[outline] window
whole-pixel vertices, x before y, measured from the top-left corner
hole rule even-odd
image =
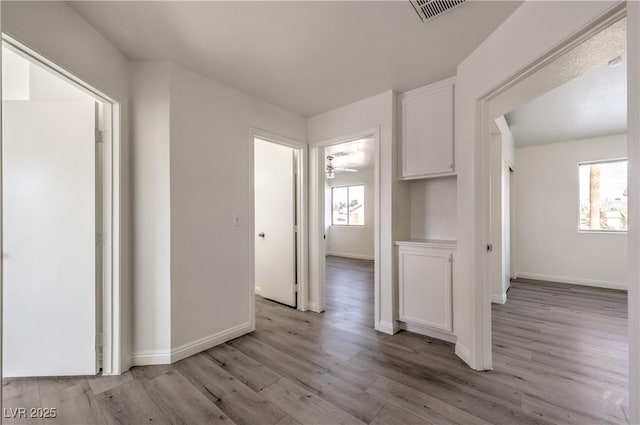
[[[627,160],[615,160],[599,162],[579,164],[580,215],[579,227],[580,231],[608,231],[623,232],[627,231],[628,208],[627,203]]]
[[[335,187],[331,188],[332,200],[332,225],[337,225],[360,226],[364,225],[364,185],[355,185],[353,186]]]

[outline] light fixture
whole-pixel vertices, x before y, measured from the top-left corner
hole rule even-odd
[[[325,173],[326,173],[326,177],[327,179],[331,179],[335,178],[335,168],[334,170],[333,162],[334,156],[330,155],[327,158],[328,164],[327,162]]]
[[[351,173],[356,172],[359,170],[348,168],[336,167],[333,165],[334,155],[329,155],[325,158],[327,159],[327,163],[325,171],[326,177],[328,179],[332,179],[336,177],[335,171],[345,172],[349,172]],[[348,156],[348,154],[338,152],[336,155],[343,156]]]
[[[616,68],[620,66],[622,64],[623,60],[622,56],[618,56],[612,59],[608,62],[608,66],[612,68]]]

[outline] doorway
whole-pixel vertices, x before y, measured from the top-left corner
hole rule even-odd
[[[525,379],[522,390],[534,394],[540,387],[553,397],[565,412],[584,421],[626,421],[628,408],[627,271],[626,219],[628,215],[626,163],[626,19],[620,15],[529,76],[489,99],[485,105],[486,128],[495,121],[499,130],[495,136],[487,137],[485,146],[490,156],[490,214],[485,216],[490,243],[499,245],[486,257],[493,304],[491,338],[493,369],[514,371]],[[491,153],[497,145],[502,152],[498,156]],[[562,401],[561,394],[573,394]]]
[[[327,311],[328,285],[333,285],[332,297],[337,303],[341,299],[340,291],[343,287],[335,279],[339,271],[351,268],[356,272],[351,276],[365,283],[367,295],[355,295],[364,299],[372,298],[362,306],[362,312],[373,307],[373,323],[365,326],[375,328],[380,319],[379,302],[380,279],[379,242],[380,233],[379,210],[380,177],[379,164],[379,129],[374,129],[347,136],[339,137],[319,143],[311,149],[310,212],[310,300],[309,307],[313,312]],[[355,163],[350,163],[355,159],[367,164],[360,172]],[[353,202],[348,199],[350,193],[363,199],[361,207],[359,199]],[[347,236],[356,232],[360,237],[354,238]],[[354,215],[350,216],[350,208],[354,208]],[[370,322],[371,318],[365,315],[365,320]],[[354,221],[354,228],[348,225]],[[361,220],[365,225],[356,224]],[[372,227],[368,228],[366,223],[370,223]]]
[[[325,303],[327,314],[331,314],[335,320],[346,318],[350,323],[370,327],[374,319],[374,278],[375,260],[374,253],[375,243],[374,211],[373,207],[375,174],[375,146],[373,137],[367,137],[329,146],[324,149],[325,213],[326,238],[325,243]]]
[[[252,230],[254,266],[251,292],[261,297],[300,310],[306,310],[307,284],[306,273],[306,210],[306,151],[305,146],[296,141],[260,130],[254,130],[252,139],[253,177],[253,221]],[[238,218],[234,216],[235,225]]]
[[[3,226],[3,377],[32,377],[119,374],[121,366],[119,317],[114,317],[114,311],[119,311],[116,282],[119,282],[113,259],[119,252],[119,236],[115,233],[114,220],[119,210],[112,197],[120,191],[113,187],[114,170],[115,130],[118,124],[116,104],[9,37],[3,36],[2,54],[3,66],[3,142],[2,146]]]

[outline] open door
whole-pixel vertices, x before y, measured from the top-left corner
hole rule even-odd
[[[5,72],[14,64],[25,62],[26,77],[3,82],[3,141],[3,265],[4,277],[3,300],[3,377],[94,375],[99,371],[96,350],[96,244],[96,104],[94,98],[55,75],[3,49],[3,56],[12,58],[13,62],[5,63]],[[13,69],[12,77],[19,74]]]
[[[295,180],[296,160],[295,149],[256,138],[254,151],[255,185],[255,279],[256,293],[267,298],[296,308],[296,244],[295,221],[296,217]]]

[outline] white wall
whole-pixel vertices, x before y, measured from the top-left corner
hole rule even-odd
[[[456,206],[457,182],[455,176],[418,180],[408,182],[410,194],[410,239],[456,240],[457,221]]]
[[[130,213],[129,172],[130,163],[129,155],[128,102],[130,85],[128,60],[97,31],[64,2],[41,2],[3,1],[1,5],[2,11],[2,31],[35,51],[98,90],[104,93],[119,103],[120,125],[115,130],[119,137],[119,145],[115,147],[114,153],[119,159],[119,167],[114,168],[115,193],[114,208],[120,211],[113,224],[116,231],[113,242],[121,247],[118,257],[114,259],[114,267],[120,280],[120,287],[115,290],[114,297],[121,299],[120,309],[114,310],[113,314],[127,324],[129,320],[129,299],[131,254],[130,250],[131,230],[129,226]],[[115,349],[121,351],[122,357],[114,359],[115,372],[128,369],[131,342],[129,329],[123,327],[121,337]]]
[[[381,232],[379,236],[380,244],[380,259],[379,263],[380,295],[376,308],[380,319],[375,325],[376,329],[389,333],[397,332],[397,262],[395,258],[394,241],[408,237],[409,220],[408,209],[401,207],[408,204],[406,186],[400,186],[396,172],[397,160],[396,133],[397,105],[395,92],[390,91],[308,118],[308,139],[311,147],[317,146],[321,142],[341,137],[345,137],[377,128],[380,130],[380,222]],[[313,286],[310,295],[310,303],[318,302],[318,291]],[[311,268],[312,276],[316,272]]]
[[[335,179],[327,179],[330,187],[357,185],[365,185],[364,204],[365,213],[364,218],[365,225],[361,226],[331,226],[327,238],[328,255],[332,255],[355,258],[374,260],[374,169],[366,169],[360,170],[356,173],[337,173]],[[328,219],[329,224],[331,219],[329,215]]]
[[[137,62],[133,64],[132,121],[135,144],[134,155],[136,254],[134,305],[134,364],[169,363],[252,330],[251,250],[254,239],[250,232],[253,215],[250,196],[253,147],[252,126],[301,141],[306,139],[305,119],[174,65],[163,62]],[[240,226],[233,226],[233,214],[240,214]]]
[[[135,165],[132,170],[133,226],[135,233],[133,240],[134,261],[133,266],[132,311],[133,359],[135,364],[143,364],[168,362],[171,348],[170,321],[170,268],[170,194],[170,95],[171,67],[169,63],[137,62],[132,65],[132,97],[131,108],[133,145],[132,160]]]
[[[250,314],[253,301],[253,284],[250,280],[251,261],[250,257],[254,236],[251,232],[253,213],[251,205],[253,138],[249,128],[258,128],[302,142],[306,141],[306,119],[176,66],[172,66],[171,81],[171,137],[170,160],[171,188],[171,328],[173,356],[179,358],[189,354],[189,350],[210,346],[251,330]],[[241,226],[233,226],[232,218],[234,213],[240,214]]]
[[[482,138],[479,134],[481,116],[478,112],[478,101],[512,77],[593,21],[609,9],[617,5],[612,2],[547,2],[525,1],[520,7],[458,66],[455,96],[455,151],[458,182],[458,227],[457,260],[454,265],[454,320],[457,338],[456,353],[475,369],[491,368],[491,347],[490,343],[491,327],[489,298],[490,292],[485,294],[482,283],[484,274],[483,265],[486,255],[485,248],[488,238],[484,235],[483,210],[483,163]],[[532,26],[530,22],[544,22],[544,25]]]
[[[516,248],[516,275],[520,277],[614,288],[625,288],[628,276],[627,261],[627,236],[623,234],[578,232],[578,198],[579,190],[578,167],[579,162],[626,158],[626,135],[611,136],[515,149],[518,167],[516,174],[517,193],[516,202],[517,243]]]

